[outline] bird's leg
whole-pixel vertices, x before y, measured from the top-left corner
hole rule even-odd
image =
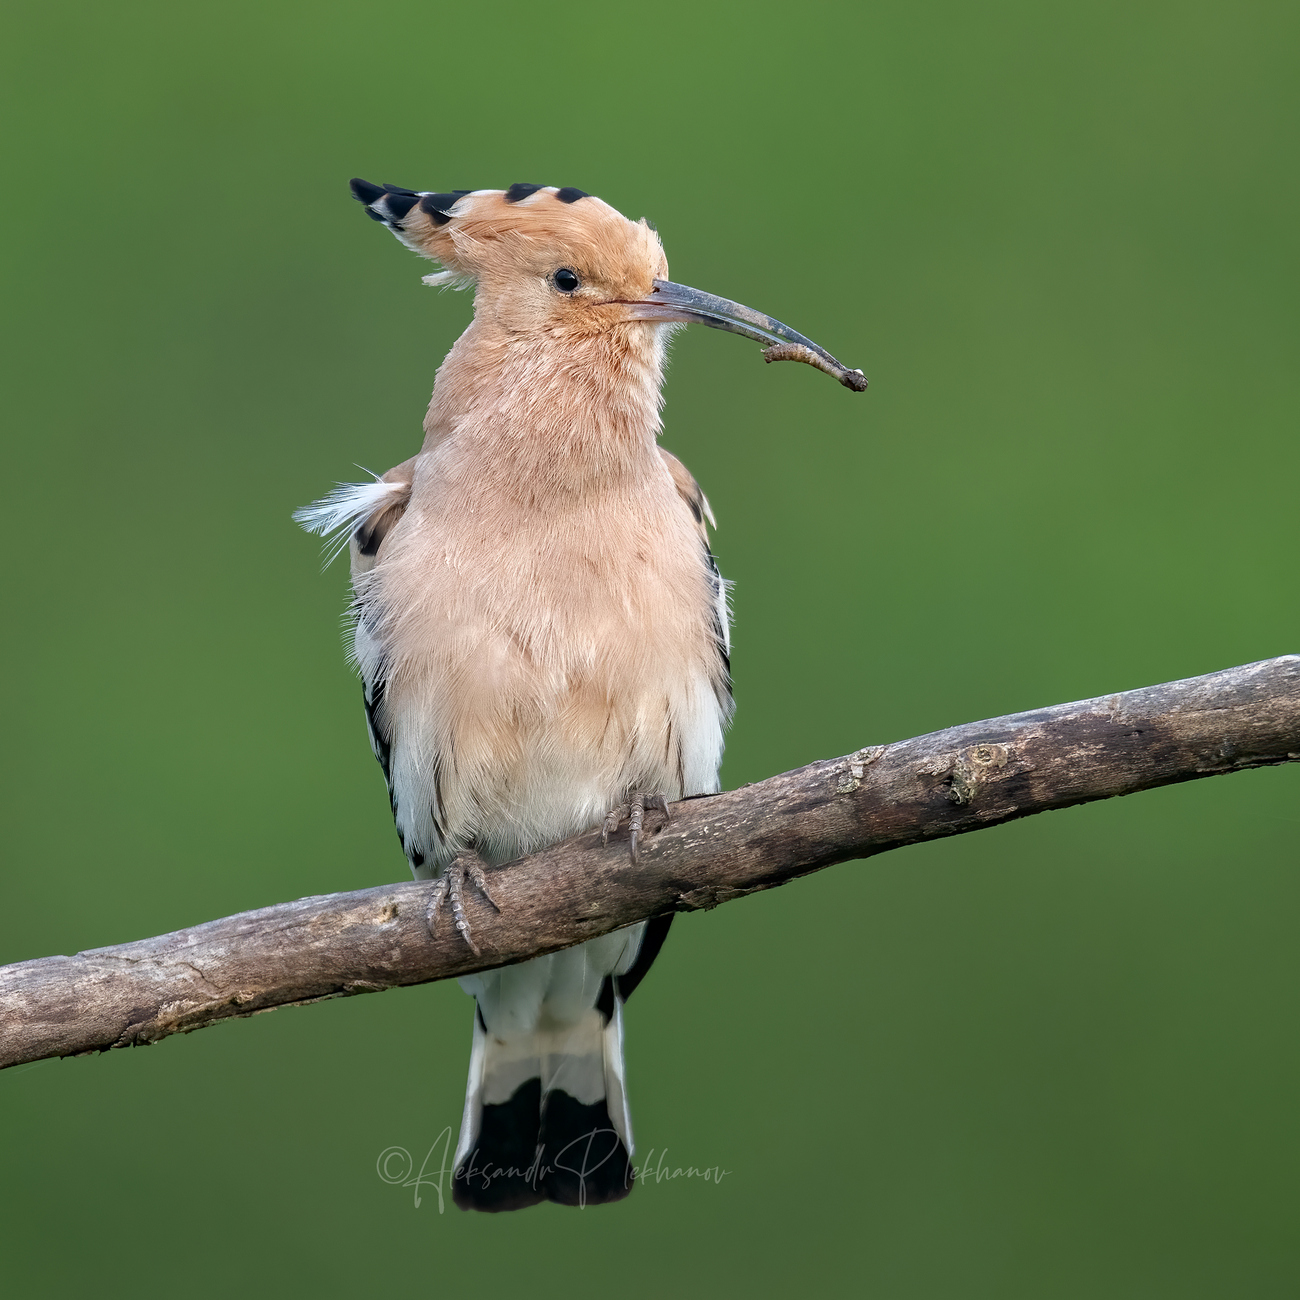
[[[475,955],[482,955],[471,937],[471,930],[464,908],[463,895],[466,879],[472,884],[495,911],[500,912],[500,908],[488,890],[482,859],[471,849],[463,850],[446,866],[434,885],[427,914],[427,922],[430,935],[434,934],[439,913],[445,900],[449,906],[456,930]]]
[[[602,824],[602,844],[607,845],[610,834],[617,830],[624,819],[628,820],[630,836],[630,855],[633,862],[639,862],[639,852],[638,843],[642,832],[645,810],[650,809],[659,811],[663,817],[659,830],[661,830],[672,821],[665,798],[662,794],[640,791],[632,794],[628,803],[615,806],[606,816]]]

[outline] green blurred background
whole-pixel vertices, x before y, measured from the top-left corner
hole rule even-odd
[[[0,961],[122,942],[281,900],[406,878],[338,631],[346,581],[288,515],[364,465],[379,472],[413,452],[436,363],[469,318],[470,299],[422,288],[423,265],[365,218],[345,188],[351,174],[422,189],[575,184],[659,225],[677,279],[775,313],[872,377],[861,398],[802,366],[763,367],[756,346],[704,329],[680,337],[669,376],[665,441],[700,478],[722,522],[715,549],[735,587],[737,717],[723,774],[727,786],[924,730],[1298,651],[1297,8],[1280,0],[750,4],[74,3],[11,6],[3,54],[7,590]],[[787,888],[679,921],[656,973],[629,1008],[630,1071],[640,1155],[730,1171],[723,1181],[651,1183],[614,1208],[472,1218],[378,1179],[377,1154],[397,1144],[420,1156],[460,1114],[472,1005],[443,984],[263,1015],[142,1050],[27,1066],[1,1075],[3,1273],[14,1294],[618,1295],[859,1295],[912,1298],[1293,1297],[1300,1290],[1297,771],[1276,769],[1161,790],[835,868]]]

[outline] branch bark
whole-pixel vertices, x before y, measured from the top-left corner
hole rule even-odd
[[[503,910],[498,916],[468,900],[481,957],[474,957],[445,918],[431,937],[424,922],[431,886],[424,881],[309,898],[225,918],[138,942],[0,967],[0,1068],[51,1057],[137,1045],[271,1008],[443,979],[555,951],[654,915],[713,906],[838,863],[1067,806],[1207,776],[1300,760],[1300,656],[1286,656],[1191,679],[962,726],[816,763],[740,789],[675,804],[672,824],[646,841],[639,866],[631,865],[623,835],[602,849],[598,832],[589,831],[491,872],[491,887]]]

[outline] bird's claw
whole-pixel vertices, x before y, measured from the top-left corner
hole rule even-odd
[[[476,956],[482,955],[471,935],[471,929],[464,909],[463,892],[467,879],[496,912],[501,910],[489,891],[482,867],[482,861],[473,851],[464,851],[450,862],[435,883],[428,908],[427,923],[431,936],[436,933],[436,923],[444,901],[449,905],[455,926],[462,939]]]
[[[658,810],[663,816],[660,830],[672,821],[664,795],[657,793],[637,792],[630,797],[629,802],[613,807],[606,816],[602,824],[602,845],[607,845],[610,834],[616,831],[625,818],[629,823],[630,855],[634,863],[639,862],[639,841],[643,827],[644,815],[647,809]]]

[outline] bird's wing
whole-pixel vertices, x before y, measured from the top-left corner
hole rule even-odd
[[[733,707],[730,671],[730,616],[727,600],[727,584],[721,575],[710,546],[708,528],[717,526],[709,502],[691,474],[677,457],[663,448],[658,449],[681,497],[690,509],[698,528],[705,558],[714,583],[713,631],[720,662],[720,671],[717,684],[719,702],[728,718]]]
[[[414,457],[386,472],[378,481],[387,485],[390,491],[364,518],[358,519],[350,535],[349,548],[355,595],[356,635],[356,660],[362,679],[367,729],[373,751],[382,769],[399,838],[415,873],[422,877],[431,874],[425,865],[426,852],[432,846],[415,844],[399,808],[393,769],[393,726],[384,703],[387,687],[387,658],[374,643],[365,597],[366,583],[358,581],[375,567],[384,541],[404,513],[409,502],[415,462]]]
[[[414,457],[384,473],[371,484],[341,484],[324,499],[295,513],[295,519],[310,531],[326,536],[334,544],[328,554],[331,560],[345,544],[349,547],[355,596],[351,612],[354,618],[354,656],[362,679],[367,727],[372,748],[383,772],[399,833],[414,871],[422,877],[431,874],[425,863],[433,846],[409,844],[397,806],[392,764],[393,730],[385,705],[387,659],[373,631],[374,619],[368,616],[365,576],[375,567],[384,541],[405,512],[410,499],[415,463]]]
[[[674,455],[661,447],[659,453],[667,467],[679,494],[690,508],[706,546],[708,545],[707,526],[717,527],[710,505],[698,484],[684,464]]]

